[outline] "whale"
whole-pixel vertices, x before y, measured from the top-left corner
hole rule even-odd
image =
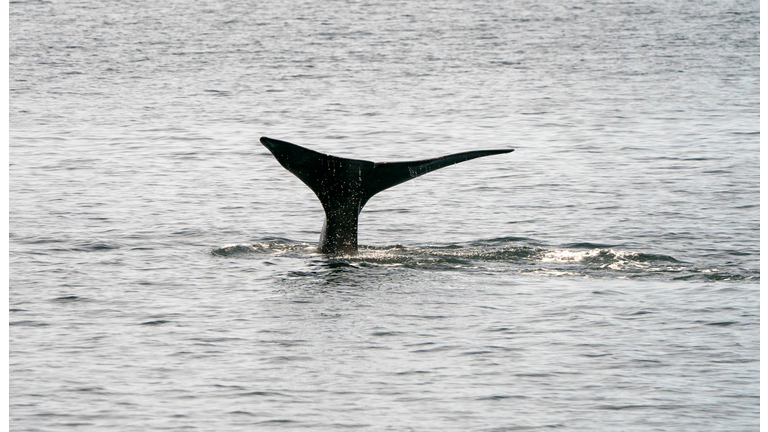
[[[318,253],[333,255],[355,255],[358,251],[358,219],[361,211],[370,198],[382,191],[433,171],[459,163],[482,157],[510,153],[514,149],[468,151],[435,158],[415,161],[374,163],[370,161],[344,158],[321,153],[292,143],[261,136],[260,141],[283,167],[297,177],[312,190],[320,201],[325,212],[325,219],[318,246]]]

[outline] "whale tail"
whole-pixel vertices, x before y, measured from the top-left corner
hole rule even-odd
[[[375,163],[370,161],[342,158],[316,152],[300,146],[283,141],[263,137],[259,140],[275,157],[282,166],[295,175],[315,193],[324,208],[326,217],[318,248],[321,253],[342,254],[353,254],[357,252],[357,230],[359,213],[370,198],[384,190],[438,169],[462,162],[481,157],[512,152],[512,149],[471,151],[421,161]]]

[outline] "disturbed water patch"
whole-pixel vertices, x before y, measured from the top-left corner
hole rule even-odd
[[[589,243],[568,244],[563,247],[546,247],[534,239],[510,237],[454,244],[408,247],[397,245],[383,247],[361,246],[357,255],[349,256],[327,256],[317,253],[314,245],[282,239],[266,239],[262,242],[256,243],[226,245],[212,250],[211,254],[218,257],[241,258],[262,258],[266,256],[280,256],[304,260],[309,259],[309,268],[290,272],[289,277],[301,277],[362,269],[383,269],[395,267],[424,271],[448,271],[510,273],[554,277],[629,278],[648,278],[673,280],[728,281],[759,281],[759,272],[736,269],[725,271],[684,261],[667,254],[618,250],[605,244]]]

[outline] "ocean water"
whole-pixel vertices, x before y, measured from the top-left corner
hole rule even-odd
[[[394,430],[743,431],[759,429],[759,3],[755,1],[493,1],[232,1],[11,1],[10,8],[10,417],[12,430]],[[315,253],[324,211],[311,191],[277,163],[257,138],[270,136],[334,155],[380,162],[422,159],[469,150],[515,148],[513,153],[474,160],[432,173],[374,196],[360,216],[360,255],[333,258]]]

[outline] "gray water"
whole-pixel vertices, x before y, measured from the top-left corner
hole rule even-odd
[[[515,1],[481,2],[292,1],[10,2],[10,413],[12,430],[429,430],[736,431],[759,430],[759,5],[757,1]],[[317,198],[258,143],[260,135],[281,139],[339,156],[376,161],[414,160],[479,149],[514,148],[514,153],[478,159],[441,170],[376,195],[361,214],[359,256],[327,257],[314,253],[324,214]]]

